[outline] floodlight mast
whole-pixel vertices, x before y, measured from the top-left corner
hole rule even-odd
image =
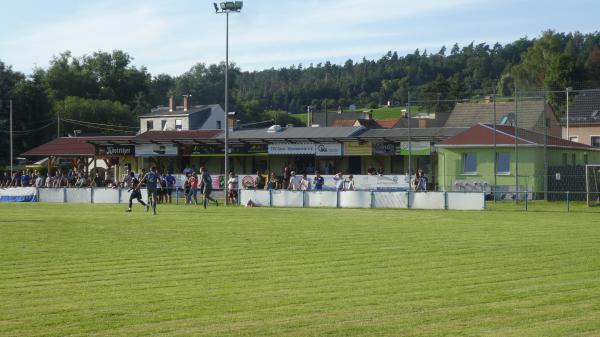
[[[228,73],[229,65],[228,56],[229,32],[228,28],[229,24],[229,13],[239,13],[244,5],[242,1],[230,1],[226,2],[221,2],[219,7],[217,3],[213,3],[216,14],[226,14],[226,50],[225,73],[225,102],[224,113],[225,117],[224,136],[224,182],[225,202],[225,206],[227,206],[229,202],[228,194],[228,178],[229,174],[228,163],[229,158],[228,153],[229,153],[228,142],[229,120],[228,87]]]

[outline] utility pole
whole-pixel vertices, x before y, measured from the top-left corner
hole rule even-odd
[[[408,91],[407,96],[407,111],[408,131],[408,173],[409,177],[412,177],[412,145],[411,136],[412,138],[411,131],[412,127],[411,126],[411,102],[410,91]],[[409,187],[410,189],[410,184]]]
[[[10,114],[9,118],[10,128],[10,169],[11,177],[12,179],[13,169],[13,103],[12,98],[9,102],[9,108]]]
[[[566,139],[569,140],[570,140],[569,126],[569,95],[570,91],[574,88],[570,87],[568,87],[564,90],[566,91]]]
[[[494,156],[494,168],[493,166],[494,182],[493,192],[494,198],[494,203],[496,202],[496,198],[497,192],[496,194],[497,182],[497,161],[498,157],[497,148],[497,141],[496,137],[497,127],[497,117],[496,94],[496,86],[494,86],[493,94],[492,98],[493,100],[492,105],[493,103],[493,134]]]
[[[57,138],[60,138],[60,112],[57,112]]]

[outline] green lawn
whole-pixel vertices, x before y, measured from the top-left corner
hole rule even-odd
[[[122,205],[0,204],[0,336],[439,336],[600,336],[600,212],[553,212],[553,205],[541,206],[534,213],[510,210],[469,212],[397,210],[280,209],[210,208],[206,210],[189,206],[161,206],[156,217],[137,209],[127,215]]]
[[[389,107],[391,108],[384,107],[375,109],[371,109],[373,114],[373,118],[377,120],[384,119],[389,119],[400,118],[402,111],[400,111],[407,108],[405,107]],[[303,113],[299,114],[291,114],[290,116],[294,118],[304,125],[306,125],[307,121],[307,113]],[[413,116],[420,112],[419,108],[415,106],[411,108],[411,116]],[[356,111],[361,111],[370,110],[367,108],[361,108]]]

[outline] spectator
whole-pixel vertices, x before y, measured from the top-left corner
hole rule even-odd
[[[427,179],[424,174],[422,169],[418,169],[415,178],[415,183],[414,181],[415,186],[415,190],[421,192],[425,192],[426,190],[427,183]]]
[[[256,172],[257,178],[255,179],[254,188],[257,189],[261,190],[265,188],[265,179],[262,175],[260,171],[258,171]]]
[[[291,174],[290,181],[288,188],[290,190],[299,190],[300,188],[300,184],[302,180],[302,177],[296,175],[295,171],[291,171],[290,174]]]
[[[22,173],[20,179],[20,186],[24,187],[28,187],[30,184],[31,177],[29,175],[27,171],[23,172]]]
[[[38,188],[43,187],[44,183],[44,179],[43,178],[40,174],[38,174],[35,179],[34,183],[34,187]]]
[[[94,179],[92,181],[90,185],[90,187],[103,187],[105,186],[105,182],[99,171],[96,171],[96,175]]]
[[[278,189],[282,188],[281,187],[281,183],[275,172],[271,172],[270,177],[269,175],[268,188],[269,190]]]
[[[123,187],[129,190],[130,188],[131,190],[133,180],[135,177],[135,173],[132,177],[131,172],[129,169],[127,169],[122,183]]]
[[[8,177],[8,172],[4,171],[0,176],[0,188],[4,188],[6,183],[6,181]]]
[[[87,179],[84,174],[80,174],[82,173],[78,174],[78,179],[75,184],[75,187],[83,187],[87,185]],[[130,186],[130,188],[132,187],[134,186]]]
[[[319,191],[323,189],[324,182],[324,178],[320,175],[320,171],[316,170],[316,175],[313,180],[314,189]]]
[[[50,188],[54,187],[54,179],[51,173],[50,172],[46,178],[45,184],[46,188]]]
[[[345,191],[355,191],[355,187],[353,177],[353,175],[349,175],[348,177],[348,181],[345,184]]]
[[[304,191],[313,189],[312,188],[311,186],[311,182],[306,173],[302,176],[300,183],[300,185],[299,189]]]
[[[288,190],[291,177],[291,171],[287,164],[283,170],[282,185],[283,189],[284,189]]]
[[[229,173],[228,186],[228,199],[230,203],[230,204],[234,205],[237,201],[238,197],[238,179],[235,175],[233,171]]]
[[[343,176],[344,175],[340,172],[336,174],[333,179],[335,181],[336,185],[336,190],[338,191],[342,191],[344,190],[345,182]]]

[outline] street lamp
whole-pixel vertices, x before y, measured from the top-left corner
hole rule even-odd
[[[213,3],[216,14],[226,14],[226,40],[225,85],[225,120],[224,157],[224,173],[225,177],[224,181],[225,203],[226,207],[228,204],[228,164],[228,132],[229,128],[228,99],[228,70],[229,66],[228,57],[228,38],[229,34],[228,30],[229,20],[229,13],[239,13],[243,6],[243,1],[230,1],[226,2],[221,2],[219,7],[217,3]]]

